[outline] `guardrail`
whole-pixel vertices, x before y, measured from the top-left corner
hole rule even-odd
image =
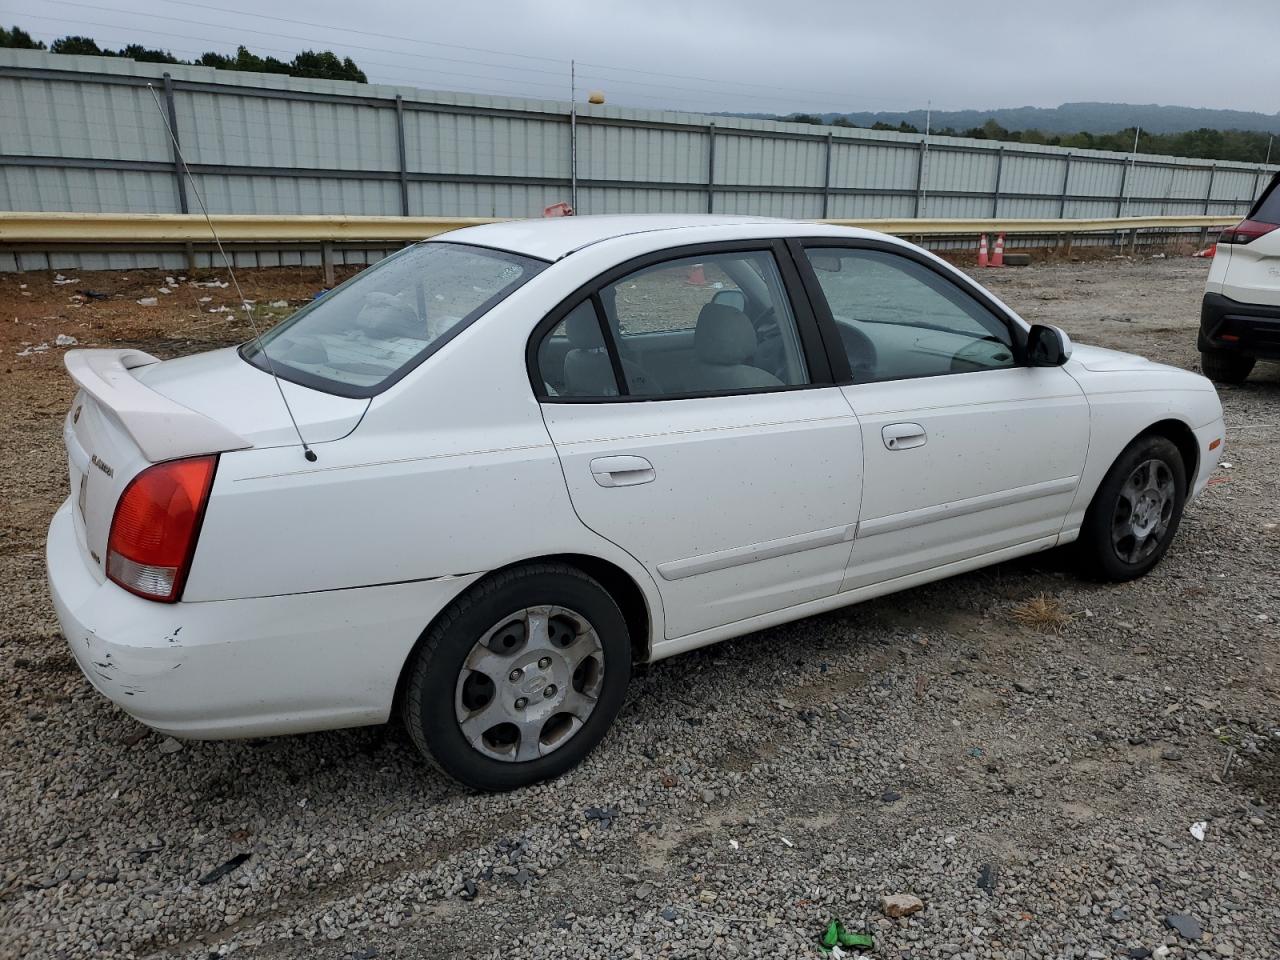
[[[196,249],[209,250],[213,239],[204,216],[185,214],[99,214],[0,212],[0,251],[41,253],[111,249],[121,251],[185,251],[190,260]],[[497,218],[447,218],[435,217],[216,215],[210,217],[224,245],[241,249],[320,249],[327,280],[332,280],[333,248],[392,246],[412,242],[466,226],[494,222]],[[1084,219],[895,219],[823,220],[818,222],[863,228],[899,236],[916,238],[975,236],[979,233],[1050,236],[1070,249],[1075,235],[1103,233],[1128,234],[1128,245],[1135,246],[1139,233],[1199,230],[1202,242],[1209,232],[1238,222],[1237,215],[1203,216],[1163,216]]]

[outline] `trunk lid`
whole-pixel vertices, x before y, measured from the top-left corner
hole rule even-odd
[[[290,409],[308,445],[340,439],[353,431],[369,406],[370,399],[335,396],[281,379],[278,389],[272,375],[240,358],[237,348],[226,348],[158,363],[138,370],[137,379],[153,391],[221,424],[257,448],[298,444],[298,437],[289,418]],[[281,402],[281,390],[288,399],[289,409]]]
[[[64,423],[64,442],[67,450],[73,520],[81,550],[98,581],[104,580],[108,538],[116,504],[130,481],[152,463],[204,454],[299,443],[272,377],[242,360],[232,348],[164,362],[138,350],[72,350],[66,354],[67,369],[80,388]],[[358,424],[370,401],[335,397],[282,381],[300,430],[310,444],[344,437]]]
[[[1245,243],[1219,244],[1217,248],[1219,256],[1225,249],[1230,251],[1230,256],[1222,271],[1222,295],[1241,303],[1280,306],[1280,227]],[[1278,173],[1251,208],[1245,219],[1260,224],[1280,224],[1280,175]]]
[[[1241,303],[1280,306],[1280,228],[1247,243],[1230,245],[1230,258],[1223,273],[1222,284],[1222,295]],[[1217,250],[1222,251],[1225,246],[1220,244]]]

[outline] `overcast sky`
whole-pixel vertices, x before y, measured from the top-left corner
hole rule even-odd
[[[567,100],[569,59],[578,60],[579,90],[602,89],[610,103],[655,108],[770,112],[922,109],[930,99],[935,109],[1043,106],[1086,100],[1280,111],[1280,20],[1274,0],[1124,2],[1120,0],[1060,0],[1005,3],[988,0],[638,0],[465,0],[444,3],[427,0],[224,0],[0,0],[0,22],[19,25],[46,42],[71,32],[93,37],[104,47],[136,42],[165,48],[187,60],[208,49],[229,53],[240,42],[259,53],[287,59],[301,48],[328,49],[356,60],[372,81]]]

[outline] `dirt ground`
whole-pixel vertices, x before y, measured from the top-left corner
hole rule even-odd
[[[1229,431],[1223,465],[1159,569],[1134,584],[1103,586],[1079,580],[1057,555],[1014,562],[716,646],[641,670],[614,732],[582,767],[556,782],[505,796],[474,796],[428,769],[395,727],[231,743],[189,743],[177,752],[98,696],[78,672],[59,633],[44,586],[42,536],[68,482],[59,429],[73,392],[60,360],[69,336],[82,346],[137,346],[167,358],[248,338],[231,287],[195,285],[225,276],[136,272],[0,275],[0,743],[0,957],[252,956],[357,958],[818,956],[815,937],[833,917],[876,936],[875,957],[1280,958],[1280,366],[1262,364],[1245,386],[1221,389]],[[1196,370],[1195,332],[1206,261],[1146,256],[984,271],[980,279],[1028,320],[1061,324],[1074,338]],[[318,268],[243,271],[239,277],[264,326],[310,299],[321,285]],[[881,915],[880,896],[915,893],[926,907],[903,920]],[[214,867],[244,855],[226,876],[201,884]]]

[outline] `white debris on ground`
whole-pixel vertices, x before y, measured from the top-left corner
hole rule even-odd
[[[15,354],[22,357],[43,353],[49,350],[51,345],[48,341],[35,344],[29,344]],[[52,346],[67,347],[76,345],[79,341],[76,337],[60,333],[55,337]]]

